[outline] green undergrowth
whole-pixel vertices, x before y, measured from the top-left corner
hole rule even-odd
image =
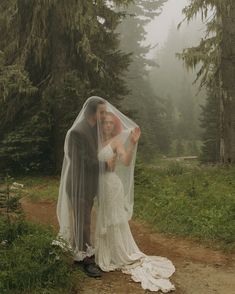
[[[160,160],[150,166],[142,163],[136,164],[135,179],[135,198],[134,217],[152,224],[157,231],[173,235],[192,238],[229,252],[235,250],[235,167],[231,167],[200,165],[195,161],[190,162],[167,160]],[[47,199],[56,200],[58,195],[59,177],[42,177],[33,177],[17,178],[16,181],[25,185],[21,192],[22,196],[26,196],[32,200],[38,200]]]
[[[136,168],[135,185],[135,217],[152,224],[158,231],[179,236],[190,237],[207,242],[226,251],[233,251],[235,248],[235,167],[207,166],[192,165],[175,161],[155,167],[148,167],[142,164],[138,164]]]
[[[62,293],[72,293],[82,274],[73,266],[71,254],[68,251],[67,253],[58,246],[52,245],[52,242],[55,237],[53,230],[51,228],[36,224],[29,223],[22,219],[18,219],[14,221],[10,221],[4,217],[0,217],[0,293],[5,293],[9,294],[14,293],[28,293],[32,294],[37,293],[49,294]]]
[[[53,176],[27,176],[23,177],[19,177],[15,179],[18,182],[24,185],[24,187],[21,191],[21,193],[22,197],[26,197],[30,199],[31,201],[35,202],[43,200],[57,200],[59,187],[59,177]]]

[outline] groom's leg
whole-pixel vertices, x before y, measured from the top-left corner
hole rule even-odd
[[[83,241],[83,250],[86,251],[87,249],[87,245],[91,246],[90,238],[91,226],[91,213],[93,205],[93,197],[90,197],[85,206],[84,221]],[[101,271],[99,267],[95,264],[94,256],[90,256],[92,257],[85,257],[82,263],[83,269],[88,276],[98,278],[96,277],[101,277]]]
[[[91,246],[90,238],[91,226],[91,212],[93,204],[93,198],[91,201],[91,197],[87,197],[87,200],[85,206],[84,218],[83,235],[83,250],[86,251],[87,247],[87,245]]]
[[[94,198],[97,193],[97,189],[98,183],[97,184],[98,179],[98,175],[95,173],[90,173],[87,181],[85,185],[85,193],[84,197],[85,203],[84,222],[83,239],[83,250],[86,250],[86,245],[87,243],[90,247],[91,245],[91,213],[94,201]]]

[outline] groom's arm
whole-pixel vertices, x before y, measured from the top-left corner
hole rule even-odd
[[[95,155],[91,150],[87,137],[84,134],[80,133],[71,132],[71,139],[72,143],[76,149],[78,153],[80,159],[81,159],[85,162],[86,166],[90,169],[96,169],[98,172],[99,168],[100,166],[101,168],[101,169],[105,171],[108,170],[108,165],[106,162],[98,160],[97,153]]]
[[[87,139],[84,134],[80,133],[71,132],[71,143],[74,144],[74,147],[76,150],[80,159],[84,160],[84,161],[89,168],[98,168],[99,166],[99,162],[96,155],[95,157],[93,153],[92,155],[91,153]]]

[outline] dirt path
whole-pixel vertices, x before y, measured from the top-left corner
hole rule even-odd
[[[179,294],[235,294],[235,255],[226,255],[220,252],[212,250],[196,243],[177,238],[170,238],[152,231],[150,227],[140,223],[132,221],[130,225],[135,239],[138,245],[143,252],[149,255],[157,255],[164,256],[172,260],[176,268],[176,272],[170,280],[175,284],[177,290],[172,293]],[[105,273],[101,279],[85,278],[82,284],[80,293],[85,294],[135,294],[152,293],[143,290],[139,284],[132,281],[129,276],[118,272],[113,272],[109,273]],[[23,198],[22,205],[27,219],[38,222],[47,224],[51,224],[57,228],[58,226],[55,212],[56,208],[56,204],[51,201],[42,201],[35,203],[30,202]]]

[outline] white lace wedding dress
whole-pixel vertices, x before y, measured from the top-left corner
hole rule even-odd
[[[148,256],[141,252],[135,242],[131,233],[125,208],[125,198],[123,185],[119,177],[115,172],[106,172],[100,175],[100,185],[102,185],[103,194],[100,195],[97,214],[96,234],[95,243],[95,250],[96,262],[103,271],[121,270],[123,273],[130,274],[132,278],[135,282],[140,282],[143,289],[148,289],[152,291],[158,291],[160,290],[165,293],[175,289],[174,285],[169,281],[169,277],[174,273],[175,268],[171,261],[164,257],[152,256]],[[110,158],[114,155],[111,145],[109,143],[99,151],[99,160],[106,160]]]

